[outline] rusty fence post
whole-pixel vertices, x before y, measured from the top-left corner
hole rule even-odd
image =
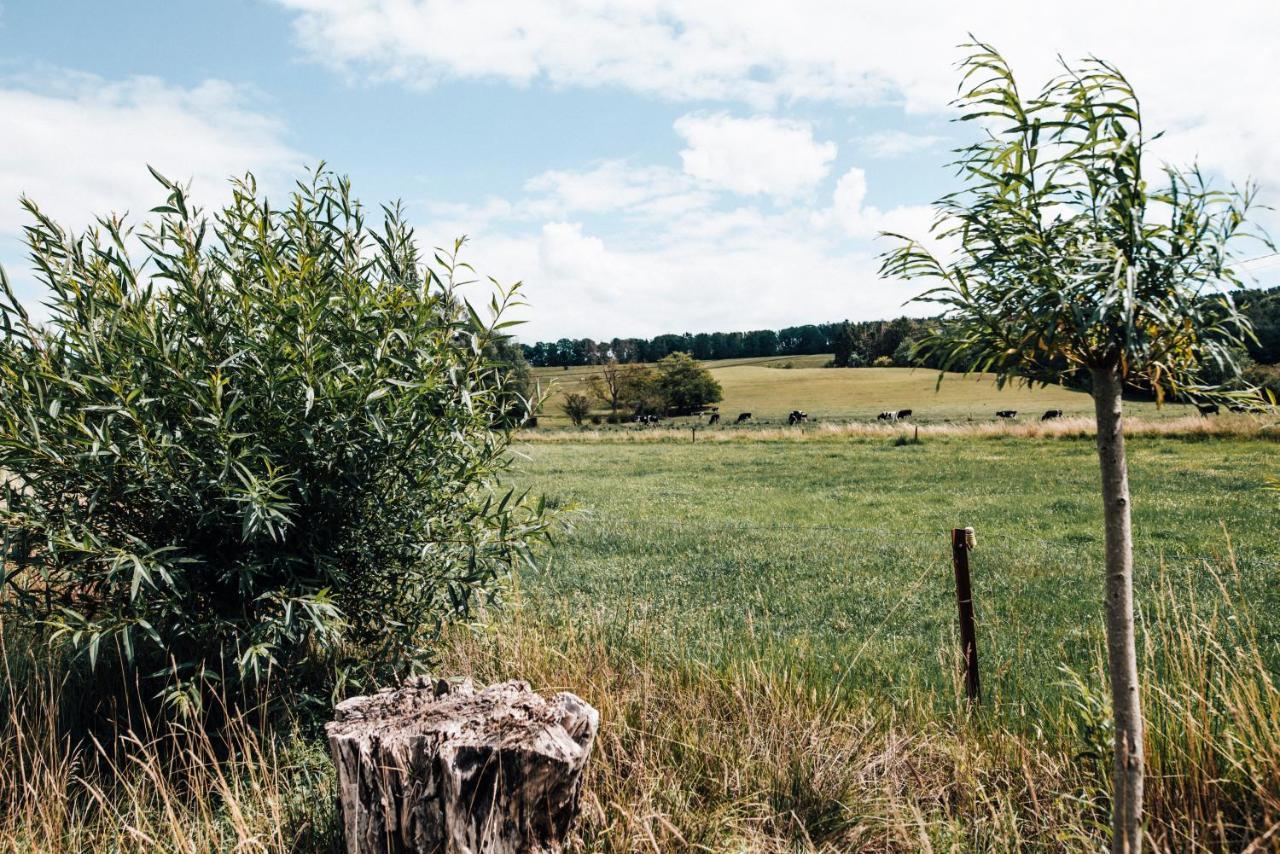
[[[980,689],[978,656],[969,563],[969,552],[974,548],[975,538],[973,528],[952,529],[952,553],[959,621],[961,647],[966,696],[971,705],[980,703]]]

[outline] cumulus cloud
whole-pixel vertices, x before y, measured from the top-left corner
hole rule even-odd
[[[193,181],[197,199],[222,200],[229,177],[252,169],[268,180],[298,170],[305,157],[285,142],[283,125],[251,107],[249,94],[227,83],[211,79],[192,88],[174,86],[146,76],[113,81],[86,74],[55,72],[34,85],[30,79],[0,80],[0,115],[5,115],[4,157],[0,162],[0,234],[16,235],[26,220],[17,198],[25,193],[51,215],[73,227],[84,227],[94,215],[128,211],[140,215],[163,200],[165,194],[146,169],[149,164],[172,179]]]
[[[553,222],[525,235],[479,233],[468,256],[479,270],[508,282],[521,277],[532,309],[523,315],[529,322],[515,331],[522,340],[575,337],[649,336],[664,332],[741,328],[769,328],[849,316],[874,318],[926,312],[923,307],[902,308],[905,301],[920,289],[878,279],[875,254],[821,237],[788,230],[784,233],[777,222],[741,234],[742,239],[729,242],[664,235],[656,244],[640,248],[625,237],[605,238],[577,222]]]
[[[957,47],[972,32],[1002,48],[1030,89],[1054,72],[1055,57],[1095,54],[1116,62],[1132,79],[1144,99],[1149,125],[1171,130],[1164,143],[1167,156],[1183,160],[1197,156],[1206,165],[1238,179],[1248,173],[1280,184],[1280,111],[1259,109],[1259,86],[1280,74],[1276,35],[1280,30],[1280,4],[1265,0],[1219,3],[1209,15],[1198,0],[1168,0],[1154,13],[1150,3],[1119,4],[1105,0],[1079,0],[1068,16],[1039,4],[1011,4],[1006,0],[906,3],[882,5],[805,0],[782,4],[758,0],[706,0],[696,3],[645,0],[623,3],[590,3],[579,0],[525,0],[516,4],[483,0],[277,0],[294,12],[298,40],[318,60],[351,73],[427,86],[446,78],[499,79],[523,85],[617,87],[679,101],[742,102],[766,108],[800,100],[826,100],[844,104],[897,103],[911,111],[943,112],[955,92]],[[1194,61],[1169,45],[1185,44],[1194,38]]]
[[[227,83],[211,79],[188,89],[145,76],[112,81],[86,74],[60,70],[33,77],[0,79],[0,114],[6,117],[0,162],[0,261],[32,313],[40,317],[42,295],[30,273],[20,232],[28,220],[18,201],[23,194],[37,203],[46,214],[73,230],[83,229],[98,215],[130,213],[136,223],[151,208],[164,201],[165,192],[147,170],[148,164],[173,180],[191,181],[194,201],[208,207],[229,199],[228,178],[252,169],[266,187],[295,172],[306,158],[287,143],[282,124],[251,106],[252,95]]]
[[[764,194],[780,198],[790,198],[811,189],[827,175],[837,152],[835,143],[815,141],[811,127],[804,123],[761,116],[742,119],[721,113],[712,115],[686,115],[676,120],[674,128],[688,146],[680,154],[685,172],[712,185],[746,195]]]
[[[728,207],[714,202],[680,207],[672,202],[673,216],[656,218],[647,208],[686,195],[681,174],[652,167],[611,163],[583,170],[545,173],[525,183],[526,196],[512,200],[490,200],[468,211],[436,209],[443,217],[424,223],[419,232],[443,239],[465,222],[473,238],[468,257],[479,270],[504,282],[523,280],[532,309],[525,316],[529,323],[516,333],[526,341],[562,337],[652,335],[659,332],[731,328],[763,328],[842,317],[871,318],[926,312],[925,306],[903,306],[921,287],[878,279],[875,237],[882,229],[928,236],[929,209],[921,207],[896,207],[884,212],[866,203],[867,177],[855,167],[841,176],[831,200],[775,208],[755,202]],[[597,191],[608,185],[626,193],[637,205],[614,210]],[[591,217],[603,207],[610,211],[606,218]]]

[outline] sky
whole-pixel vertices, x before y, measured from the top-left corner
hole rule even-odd
[[[1164,128],[1155,153],[1174,164],[1198,163],[1222,182],[1259,181],[1264,202],[1280,206],[1280,7],[1276,0],[1077,0],[1068,6],[1007,0],[958,2],[577,0],[129,0],[0,0],[0,263],[37,317],[42,296],[21,243],[24,193],[69,228],[82,229],[97,214],[128,211],[135,223],[165,196],[145,167],[191,183],[194,197],[211,207],[227,199],[228,178],[251,170],[274,199],[321,160],[348,176],[367,207],[402,199],[424,245],[444,245],[468,235],[465,257],[483,276],[524,284],[523,340],[775,328],[793,324],[928,313],[911,285],[876,277],[881,230],[927,235],[931,201],[953,188],[951,150],[972,140],[976,127],[955,121],[956,65],[971,34],[1003,51],[1026,91],[1051,77],[1057,58],[1096,55],[1117,63],[1138,89],[1148,129]],[[1260,285],[1280,285],[1280,259],[1268,258],[1244,267]],[[1266,212],[1263,222],[1276,235],[1280,219]]]

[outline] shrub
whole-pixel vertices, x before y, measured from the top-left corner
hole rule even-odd
[[[572,392],[565,395],[562,405],[562,410],[575,426],[580,426],[589,415],[591,408],[591,401],[587,396],[576,392]]]
[[[199,699],[198,684],[222,680],[224,690],[297,689],[310,696],[383,682],[430,662],[432,640],[445,622],[467,613],[545,530],[542,508],[501,488],[510,436],[496,428],[511,403],[502,371],[483,354],[509,323],[500,319],[517,291],[497,288],[487,322],[460,296],[458,243],[425,266],[398,206],[387,208],[380,229],[368,227],[346,181],[320,169],[279,209],[260,196],[251,175],[234,184],[233,201],[211,220],[189,206],[184,188],[157,176],[170,195],[138,235],[150,257],[135,265],[126,249],[132,235],[119,218],[106,218],[83,236],[71,236],[24,199],[34,222],[26,231],[38,276],[48,288],[48,322],[33,322],[4,280],[0,311],[5,349],[0,366],[0,467],[8,473],[0,515],[5,531],[7,607],[47,625],[93,666],[112,655],[143,678],[163,678],[177,704]]]
[[[883,356],[883,355],[874,359],[872,363],[872,367],[894,367],[895,363],[893,357],[889,356]]]

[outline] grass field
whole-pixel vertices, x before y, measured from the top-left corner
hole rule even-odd
[[[1100,527],[1093,442],[1079,425],[1044,437],[1024,430],[933,425],[921,430],[922,444],[898,444],[899,431],[745,431],[722,443],[600,434],[523,443],[516,482],[546,495],[571,524],[542,555],[547,566],[512,579],[504,603],[440,638],[438,672],[488,682],[522,677],[543,693],[571,689],[600,709],[602,725],[587,772],[573,852],[1097,851],[1107,847],[1109,729],[1102,659]],[[1148,730],[1148,840],[1151,850],[1262,852],[1280,846],[1280,553],[1275,522],[1280,495],[1260,490],[1264,475],[1277,472],[1280,445],[1253,421],[1222,419],[1223,432],[1156,431],[1131,440],[1144,701]],[[0,804],[0,852],[204,850],[340,851],[332,769],[316,722],[274,729],[240,719],[215,738],[199,727],[119,732],[110,751],[64,739],[55,723],[83,698],[48,646],[0,622]],[[969,711],[960,698],[947,530],[965,524],[978,530],[973,566],[984,696],[980,711]]]
[[[573,530],[561,537],[550,572],[524,580],[524,594],[540,613],[607,626],[619,644],[717,664],[749,659],[891,695],[900,688],[927,689],[948,705],[954,693],[954,607],[947,531],[971,525],[979,535],[973,565],[986,690],[993,706],[1010,715],[1035,717],[1037,706],[1060,701],[1061,667],[1087,668],[1101,641],[1101,523],[1094,447],[1088,439],[995,438],[951,437],[896,447],[887,437],[777,442],[619,444],[607,442],[526,445],[521,483],[575,509]],[[1262,473],[1279,468],[1275,441],[1140,437],[1130,443],[1139,600],[1150,602],[1159,583],[1172,583],[1191,596],[1214,596],[1217,584],[1204,561],[1220,565],[1233,547],[1243,593],[1267,618],[1262,637],[1274,651],[1280,638],[1280,543],[1276,539],[1277,495],[1261,491]]]
[[[829,369],[821,367],[830,356],[803,356],[704,362],[722,386],[725,395],[719,407],[729,421],[741,412],[751,412],[757,422],[784,422],[790,410],[800,409],[819,422],[873,420],[883,410],[913,409],[915,420],[924,423],[948,421],[991,421],[997,409],[1018,409],[1022,420],[1038,418],[1046,409],[1062,409],[1066,415],[1092,415],[1092,400],[1087,394],[1061,387],[997,389],[990,376],[949,374],[939,387],[935,370],[894,368]],[[574,391],[587,394],[586,380],[599,370],[593,367],[576,367],[568,370],[540,368],[533,375],[551,395],[539,419],[542,426],[568,426],[560,407],[564,394]],[[1158,410],[1153,403],[1131,402],[1129,411],[1147,418],[1185,416],[1191,408],[1177,404]],[[697,419],[675,419],[677,424]]]

